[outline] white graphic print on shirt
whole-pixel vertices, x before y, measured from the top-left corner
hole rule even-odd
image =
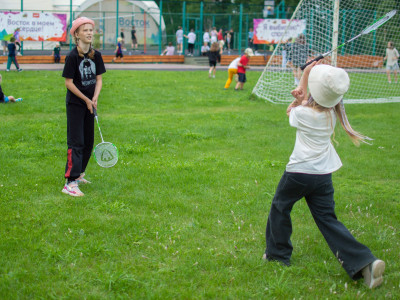
[[[79,70],[81,75],[82,85],[85,86],[91,85],[96,83],[96,68],[95,63],[90,59],[86,59],[86,57],[80,64],[79,66]]]

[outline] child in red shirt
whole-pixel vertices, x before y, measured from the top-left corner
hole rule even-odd
[[[251,48],[247,48],[244,53],[244,54],[241,58],[238,63],[238,81],[235,88],[236,92],[240,87],[240,90],[243,90],[243,86],[246,81],[246,69],[249,69],[248,63],[250,59],[251,56],[254,56],[254,54]]]

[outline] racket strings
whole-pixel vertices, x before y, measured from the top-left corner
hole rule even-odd
[[[96,161],[100,166],[105,167],[111,167],[115,165],[117,163],[118,159],[118,151],[116,147],[116,146],[111,143],[105,142],[104,142],[97,145],[94,150],[94,154]]]

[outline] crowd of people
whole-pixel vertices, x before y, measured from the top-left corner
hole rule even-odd
[[[224,31],[221,27],[218,31],[216,26],[210,29],[206,29],[203,33],[200,54],[207,57],[207,52],[209,51],[212,44],[216,42],[219,46],[222,51],[227,51],[229,55],[234,48],[235,50],[235,33],[233,29],[228,30]],[[183,55],[183,48],[184,38],[186,38],[188,43],[188,51],[187,56],[194,56],[194,47],[198,37],[197,36],[194,29],[190,29],[189,33],[185,35],[181,26],[179,25],[175,35],[176,49],[176,53],[179,55]],[[253,42],[253,29],[251,28],[248,34],[248,39],[249,47],[253,48],[255,44]]]

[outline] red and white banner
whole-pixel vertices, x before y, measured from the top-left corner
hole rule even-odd
[[[19,37],[21,41],[27,40],[32,41],[66,41],[67,31],[66,33],[67,26],[66,22],[67,18],[67,14],[48,13],[26,12],[0,12],[0,31],[3,36],[8,36],[14,33],[19,27]]]
[[[291,39],[296,37],[305,32],[306,28],[306,20],[293,20],[291,23],[289,28],[287,27],[290,20],[286,19],[253,19],[254,31],[254,44],[278,44],[281,39],[284,43]]]

